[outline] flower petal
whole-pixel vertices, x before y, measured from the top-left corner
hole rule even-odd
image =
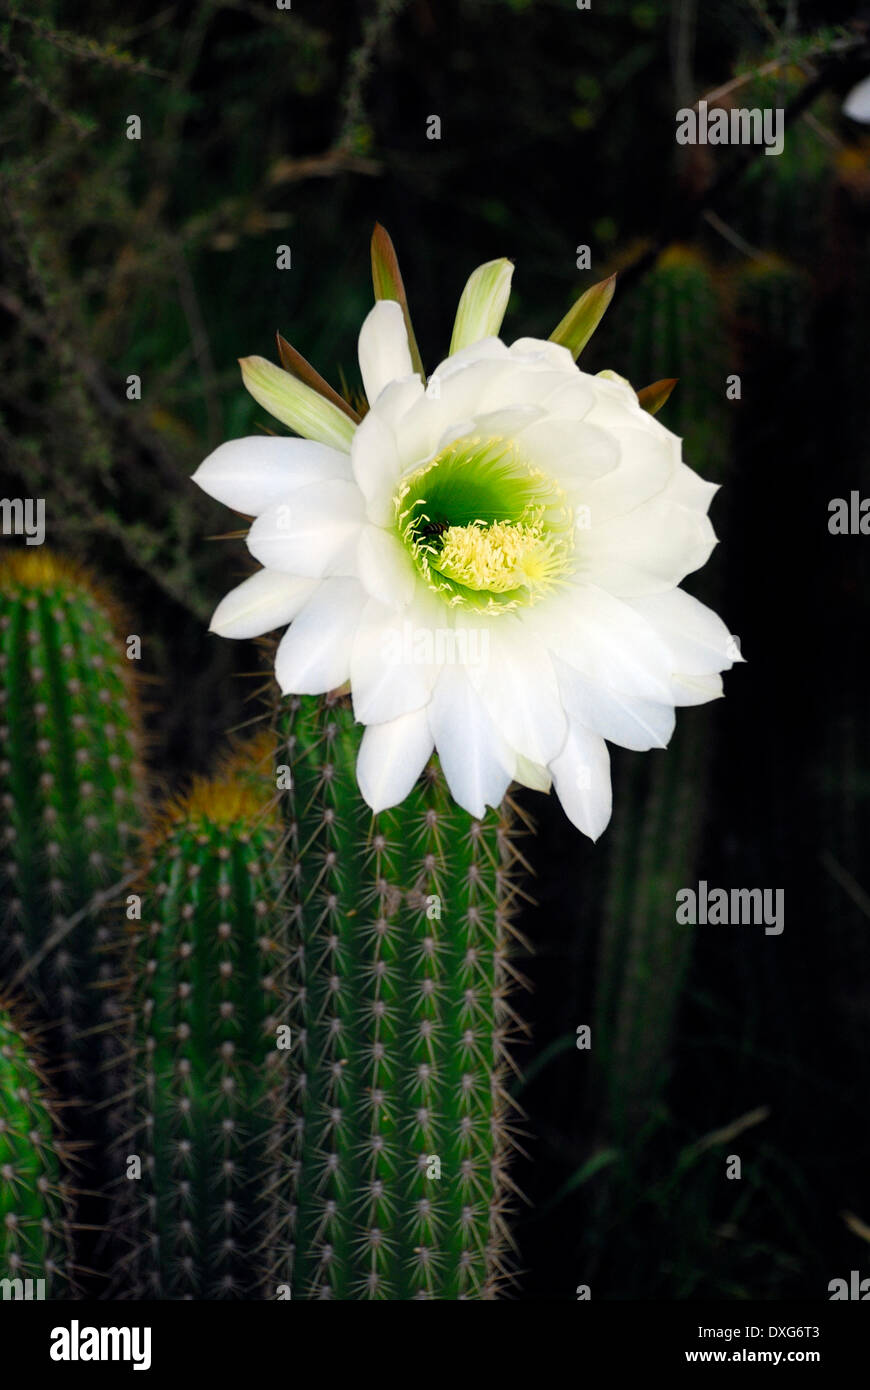
[[[703,704],[722,697],[724,693],[722,678],[716,674],[691,676],[675,672],[672,683],[672,696],[675,707],[691,706]]]
[[[437,366],[437,375],[443,383],[453,372],[465,370],[469,366],[484,360],[506,362],[510,356],[509,347],[496,336],[488,336],[451,354]]]
[[[672,705],[628,696],[600,685],[586,678],[556,657],[554,662],[564,707],[573,723],[578,723],[589,731],[621,746],[639,751],[666,747],[675,727],[675,713]]]
[[[630,512],[596,525],[592,513],[592,524],[577,532],[577,574],[618,597],[631,598],[671,591],[689,574],[705,564],[716,544],[716,537],[709,519],[702,512],[671,503],[667,491]]]
[[[604,739],[590,732],[572,719],[564,747],[559,755],[550,765],[555,789],[565,813],[575,826],[594,841],[598,839],[610,820],[612,808],[612,792],[609,754]]]
[[[400,804],[413,788],[433,750],[434,741],[424,707],[386,723],[368,725],[362,737],[357,763],[357,778],[362,795],[374,812]]]
[[[365,594],[356,580],[344,578],[327,579],[320,585],[296,618],[278,646],[275,663],[276,678],[283,694],[319,694],[339,687],[349,679],[351,649],[365,601]]]
[[[358,428],[352,446],[351,457],[354,476],[366,500],[369,519],[381,527],[389,524],[394,514],[393,498],[401,469],[395,434],[384,418],[380,408],[369,410]]]
[[[285,501],[269,507],[254,522],[247,536],[248,547],[253,556],[268,568],[305,577],[319,578],[329,574],[347,575],[355,573],[356,545],[364,519],[362,496],[355,484],[342,480],[332,480],[298,489]]]
[[[225,595],[212,616],[210,630],[226,638],[249,639],[263,634],[292,621],[317,587],[318,580],[302,579],[267,569],[261,569]]]
[[[528,362],[534,362],[558,370],[563,374],[570,374],[572,378],[580,374],[575,362],[574,354],[566,347],[550,340],[545,340],[525,337],[515,340],[510,346],[511,357]]]
[[[442,669],[428,708],[429,722],[443,771],[454,799],[473,816],[482,818],[488,805],[495,807],[499,805],[510,782],[513,759],[505,741],[496,733],[463,669],[457,666],[449,666]]]
[[[513,779],[520,785],[546,793],[550,791],[552,784],[552,778],[550,772],[545,766],[535,763],[516,753],[513,768]]]
[[[708,511],[713,497],[719,489],[719,485],[703,479],[684,463],[679,461],[666,489],[667,500],[704,514]]]
[[[522,432],[521,445],[526,457],[553,477],[569,492],[572,502],[580,503],[585,497],[584,484],[603,476],[618,467],[621,455],[618,442],[605,431],[582,421],[549,414],[542,419],[529,424]]]
[[[545,647],[535,635],[533,625],[509,614],[487,623],[487,661],[468,665],[468,674],[494,726],[513,749],[532,762],[547,765],[563,745],[567,727],[554,669]],[[464,626],[471,637],[476,625],[473,620],[457,616],[457,628]],[[481,632],[477,640],[469,649],[478,650],[484,646]]]
[[[294,490],[308,484],[333,478],[351,478],[348,455],[318,442],[274,436],[254,436],[226,442],[213,451],[199,466],[192,478],[207,494],[244,515],[256,516]]]
[[[357,572],[360,580],[369,595],[386,605],[398,609],[406,607],[413,597],[416,580],[414,565],[409,553],[393,533],[372,525],[365,525],[359,537],[357,553]]]
[[[428,703],[437,672],[431,657],[431,645],[414,640],[419,632],[425,637],[428,630],[423,616],[419,630],[407,609],[402,615],[374,599],[368,599],[354,642],[351,660],[351,681],[354,712],[358,721],[367,724],[388,722]]]
[[[673,671],[692,676],[707,676],[730,668],[734,662],[744,661],[734,638],[714,611],[680,588],[667,593],[633,600],[630,606],[646,619],[667,644],[670,650]]]
[[[272,415],[304,437],[335,447],[348,453],[355,428],[354,422],[336,406],[297,378],[262,357],[253,356],[240,360],[245,387],[257,402]]]
[[[673,659],[667,643],[647,620],[630,605],[591,585],[572,584],[530,613],[535,626],[550,652],[583,675],[606,689],[612,689],[629,696],[667,703],[670,699]]]
[[[603,424],[603,429],[619,447],[619,461],[618,466],[589,482],[584,500],[589,509],[590,525],[597,526],[613,517],[626,514],[664,491],[670,483],[677,461],[671,442],[667,438],[652,436],[637,428],[621,426],[615,429]],[[592,412],[585,422],[590,425],[600,425]]]
[[[401,306],[395,300],[381,300],[371,309],[364,322],[358,339],[358,355],[365,393],[370,405],[374,404],[383,389],[392,382],[414,375],[405,322]]]

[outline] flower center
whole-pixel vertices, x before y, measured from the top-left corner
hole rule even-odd
[[[552,478],[526,462],[514,442],[500,438],[464,437],[447,446],[437,457],[404,479],[394,500],[399,533],[426,584],[448,604],[469,607],[492,614],[536,602],[571,569],[573,516],[564,493]]]
[[[553,572],[561,573],[561,558],[552,539],[543,536],[541,526],[505,522],[496,522],[486,528],[478,523],[463,527],[450,527],[444,536],[437,567],[441,573],[473,590],[489,590],[496,593],[502,593],[524,585],[531,587],[542,582]]]

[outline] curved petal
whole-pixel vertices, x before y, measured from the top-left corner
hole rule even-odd
[[[577,574],[618,597],[631,598],[671,591],[687,575],[705,564],[717,542],[710,520],[702,512],[671,503],[666,492],[622,516],[616,516],[605,522],[578,529],[576,554]]]
[[[434,742],[426,712],[424,708],[409,713],[387,723],[367,725],[362,738],[357,763],[357,778],[362,795],[374,812],[400,804],[413,788],[433,750]]]
[[[703,479],[683,462],[678,462],[665,493],[667,500],[705,514],[708,510],[713,497],[719,489],[719,485]]]
[[[631,605],[660,635],[670,648],[673,670],[688,675],[705,676],[729,669],[734,663],[744,661],[734,638],[724,623],[714,611],[680,588],[667,593],[633,600]]]
[[[550,651],[569,666],[606,689],[612,689],[632,697],[666,703],[670,701],[673,660],[668,644],[651,623],[629,604],[592,585],[572,584],[536,609],[529,610],[528,619]]]
[[[517,405],[548,406],[551,399],[568,387],[580,389],[574,398],[575,405],[583,404],[576,419],[592,408],[594,396],[590,387],[583,385],[573,364],[571,377],[542,361],[530,361],[484,355],[474,360],[472,349],[465,363],[457,370],[455,358],[448,358],[430,377],[426,392],[442,402],[448,420],[512,407]]]
[[[590,732],[572,719],[564,747],[559,755],[550,765],[555,790],[566,815],[577,828],[593,840],[597,840],[609,822],[612,810],[612,792],[609,754],[604,739]]]
[[[443,382],[451,375],[483,360],[504,361],[509,358],[509,348],[496,336],[490,336],[462,348],[451,354],[440,363],[436,369],[436,373]]]
[[[351,458],[354,477],[366,500],[369,519],[377,525],[386,526],[394,515],[393,498],[402,467],[394,433],[378,409],[371,409],[358,426],[351,450]]]
[[[673,705],[627,696],[588,679],[555,657],[554,662],[563,703],[572,723],[577,722],[589,731],[623,747],[639,751],[666,747],[676,725]]]
[[[552,784],[552,777],[546,766],[535,763],[516,753],[513,768],[513,779],[520,785],[546,793],[550,791]]]
[[[527,626],[512,615],[504,615],[486,625],[474,649],[482,647],[482,636],[486,633],[487,662],[467,666],[469,676],[493,724],[511,748],[533,763],[548,765],[564,743],[567,727],[555,673],[545,646],[536,638],[531,623]],[[476,626],[470,618],[456,622],[472,635]]]
[[[619,465],[589,483],[584,500],[589,508],[590,524],[595,527],[617,516],[625,515],[664,491],[670,482],[677,462],[669,440],[651,435],[637,428],[610,429],[602,426],[619,447]],[[589,425],[598,425],[593,412],[586,420]]]
[[[356,545],[364,519],[363,500],[356,484],[342,480],[331,480],[301,488],[285,501],[269,507],[254,522],[247,536],[248,548],[255,558],[269,568],[305,577],[318,578],[331,574],[354,575]]]
[[[618,442],[605,431],[584,421],[548,414],[544,419],[531,423],[523,430],[521,441],[523,452],[530,460],[552,476],[570,492],[572,502],[585,501],[586,493],[578,489],[585,483],[601,477],[617,468],[621,457]]]
[[[408,552],[393,533],[373,525],[365,525],[358,540],[357,561],[358,577],[369,595],[390,607],[401,609],[409,605],[414,593],[416,576],[413,562]]]
[[[383,389],[392,382],[414,374],[403,311],[399,303],[393,300],[380,300],[366,317],[359,335],[358,348],[359,361],[365,393],[370,405],[374,404]]]
[[[212,616],[209,630],[227,638],[247,639],[262,635],[293,620],[317,587],[318,581],[299,578],[262,568],[224,596]]]
[[[442,767],[453,797],[470,814],[480,819],[488,806],[498,807],[511,780],[513,758],[505,742],[497,735],[463,669],[454,665],[442,670],[428,706],[429,723]]]
[[[691,706],[703,704],[722,697],[724,693],[721,675],[690,675],[675,673],[672,683],[672,696],[675,706]]]
[[[525,337],[514,340],[510,347],[512,357],[539,362],[575,377],[580,375],[574,357],[567,347],[547,340]]]
[[[593,379],[595,386],[595,403],[591,418],[595,424],[607,429],[626,427],[640,429],[652,436],[664,434],[679,444],[679,440],[660,421],[643,409],[633,388],[625,379],[610,373],[597,373]]]
[[[349,679],[351,649],[365,602],[365,594],[356,580],[345,578],[324,580],[302,609],[278,646],[275,663],[276,678],[283,694],[320,694],[343,685]]]
[[[207,457],[192,476],[192,480],[210,496],[245,515],[256,516],[298,488],[316,482],[336,478],[350,479],[351,471],[347,454],[314,441],[273,436],[254,436],[226,442]]]
[[[385,723],[421,707],[428,702],[436,675],[430,631],[426,625],[418,626],[417,605],[401,614],[373,599],[368,599],[353,644],[350,675],[355,718],[362,723]]]

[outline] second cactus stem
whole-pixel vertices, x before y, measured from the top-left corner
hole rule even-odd
[[[120,1150],[120,1185],[133,1202],[119,1201],[119,1223],[133,1246],[134,1286],[138,1297],[218,1299],[275,1295],[265,1289],[269,1156],[279,1075],[290,1051],[280,978],[286,965],[273,905],[280,889],[277,854],[281,828],[266,796],[256,746],[213,780],[197,782],[189,794],[168,808],[152,838],[150,859],[139,886],[142,916],[131,932],[128,989],[133,1115]]]
[[[83,1036],[92,1025],[99,999],[94,987],[99,977],[98,935],[91,907],[95,896],[127,870],[138,844],[144,794],[139,710],[119,619],[112,602],[89,571],[44,551],[12,551],[0,561],[0,840],[0,957],[10,974],[39,961],[26,977],[40,1004],[43,1019],[57,1029],[50,1044],[63,1047],[67,1094],[74,1076],[76,1093],[89,1096],[97,1045]]]
[[[454,805],[438,765],[432,763],[402,806],[373,818],[358,792],[354,773],[360,735],[346,699],[293,699],[283,708],[280,760],[292,768],[290,847],[295,858],[294,1015],[295,1194],[288,1224],[293,1229],[292,1297],[307,1299],[493,1299],[506,1277],[511,1104],[506,1085],[507,1047],[515,1027],[508,997],[510,923],[516,853],[510,816],[505,808],[478,821]]]

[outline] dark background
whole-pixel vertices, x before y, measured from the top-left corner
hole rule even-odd
[[[825,1298],[830,1279],[868,1270],[870,912],[866,537],[828,534],[828,500],[870,487],[868,472],[870,285],[870,135],[840,113],[844,93],[869,70],[866,18],[851,5],[729,0],[595,0],[587,13],[568,0],[295,0],[289,12],[261,0],[170,5],[40,3],[2,8],[0,444],[4,493],[46,498],[49,545],[89,561],[117,593],[142,636],[152,692],[152,766],[164,787],[210,767],[224,734],[255,716],[264,667],[259,650],[207,636],[207,615],[246,562],[242,540],[207,540],[235,523],[187,482],[198,461],[221,440],[251,432],[262,415],[241,388],[236,357],[273,354],[276,328],[332,380],[356,389],[355,338],[371,299],[367,248],[375,220],[388,227],[398,251],[423,357],[431,367],[445,352],[459,291],[476,263],[507,254],[517,263],[506,334],[546,336],[583,287],[619,270],[614,307],[581,365],[615,368],[640,387],[661,376],[681,378],[661,418],[684,437],[687,462],[723,485],[711,512],[722,544],[689,588],[720,608],[748,661],[726,678],[726,701],[682,712],[668,753],[614,753],[615,818],[596,847],[578,836],[552,799],[524,796],[539,832],[525,847],[537,873],[521,926],[534,947],[517,1007],[531,1026],[516,1090],[527,1136],[514,1173],[527,1198],[516,1219],[520,1299],[571,1300],[582,1282],[599,1298]],[[724,101],[789,109],[785,154],[675,145],[675,110],[737,79]],[[785,889],[785,933],[775,938],[756,926],[677,927],[673,894],[702,878],[712,886]],[[592,1052],[574,1047],[580,1024],[593,1025]],[[142,401],[125,399],[127,374],[141,375]],[[576,271],[576,246],[591,246],[592,272]],[[275,269],[277,245],[291,246],[292,270]],[[725,1179],[727,1155],[741,1156],[741,1181]],[[141,116],[142,141],[125,138],[128,115]],[[441,116],[441,141],[426,140],[428,115]],[[728,374],[740,374],[740,400],[725,400]]]

